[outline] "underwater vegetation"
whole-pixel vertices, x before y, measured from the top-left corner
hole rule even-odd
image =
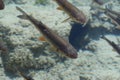
[[[39,4],[44,5],[48,4],[50,2],[47,0],[36,0],[35,3],[35,4]]]

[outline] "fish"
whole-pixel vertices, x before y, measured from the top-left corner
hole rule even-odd
[[[109,18],[113,21],[112,22],[118,26],[117,28],[120,29],[120,13],[109,9],[109,8],[106,7],[105,9],[103,8],[99,8],[99,9],[104,11],[104,12],[108,17]]]
[[[101,38],[107,41],[113,48],[119,55],[120,53],[120,47],[112,41],[111,41],[104,36],[101,37]]]
[[[87,23],[87,19],[84,13],[76,7],[66,0],[52,0],[54,1],[60,6],[56,9],[62,10],[68,14],[69,16],[70,17],[65,20],[65,21],[69,19],[72,19],[73,21],[81,24],[86,24]]]
[[[17,17],[24,19],[23,17],[27,17],[25,18],[30,21],[30,22],[34,24],[34,25],[41,33],[46,41],[47,41],[54,47],[55,47],[57,52],[61,51],[59,52],[61,53],[65,56],[73,59],[77,58],[78,54],[77,55],[77,50],[66,40],[64,39],[55,32],[40,21],[39,21],[33,17],[29,15],[20,8],[18,7],[15,8],[20,11],[20,12],[24,14]]]
[[[111,10],[106,8],[105,10],[105,14],[110,18],[112,19],[110,20],[114,21],[112,22],[119,26],[120,24],[120,13],[116,12],[117,11],[113,11]]]
[[[108,11],[108,12],[117,16],[120,18],[120,13],[109,9],[107,8],[106,7],[106,11]]]
[[[0,0],[0,10],[4,9],[5,7],[3,0]]]
[[[117,16],[111,13],[107,12],[105,14],[112,19],[113,23],[117,24],[115,25],[120,25],[120,17]]]

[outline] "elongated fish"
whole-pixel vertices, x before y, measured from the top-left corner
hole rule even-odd
[[[58,9],[63,10],[70,16],[71,19],[72,17],[73,21],[83,24],[85,24],[87,21],[87,19],[83,12],[81,11],[76,7],[66,0],[53,0],[61,7],[58,7]]]
[[[115,15],[120,18],[120,12],[118,12],[111,10],[107,8],[106,11],[108,11],[110,13]]]
[[[111,12],[106,12],[105,14],[113,20],[115,24],[120,25],[120,17],[115,14],[109,13]]]
[[[119,55],[120,53],[120,47],[116,44],[113,42],[109,40],[104,36],[101,37],[101,38],[107,41],[113,48],[114,49],[116,50]]]
[[[102,9],[104,8],[98,8],[105,11],[105,13],[113,22],[115,24],[119,27],[116,28],[120,29],[120,13],[119,13],[115,11],[111,10],[108,8]]]
[[[0,10],[4,9],[4,5],[3,0],[0,0]]]
[[[105,14],[113,20],[113,22],[119,26],[120,26],[120,13],[119,13],[115,11],[109,10],[111,9],[106,8],[105,10]]]
[[[18,10],[23,13],[23,15],[18,17],[26,17],[30,22],[34,24],[37,29],[42,33],[46,40],[50,43],[55,47],[57,51],[59,51],[64,55],[71,58],[77,58],[77,52],[75,48],[67,41],[65,40],[53,31],[40,21],[37,20],[23,11],[21,8],[17,7],[16,6],[17,10]]]

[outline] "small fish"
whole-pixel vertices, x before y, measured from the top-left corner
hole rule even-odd
[[[104,36],[101,37],[101,38],[107,41],[113,48],[114,49],[116,50],[119,55],[120,53],[120,47],[116,44],[113,42],[109,40]]]
[[[0,10],[4,9],[5,6],[3,0],[0,0]]]
[[[102,8],[99,8],[99,9],[104,11],[104,13],[113,21],[114,25],[115,23],[118,27],[119,30],[120,22],[120,13],[119,13],[115,11],[110,10],[109,8],[104,8],[106,9]]]
[[[83,24],[87,23],[87,19],[83,12],[76,7],[66,0],[54,0],[60,7],[57,8],[57,9],[65,11],[70,17],[68,19],[65,20],[67,20],[71,18],[73,21]]]
[[[75,59],[73,58],[77,58],[77,52],[75,48],[67,41],[65,40],[52,30],[49,28],[44,24],[40,21],[37,20],[33,17],[24,12],[21,8],[17,7],[15,8],[24,14],[17,17],[23,18],[24,17],[25,18],[26,16],[26,20],[27,19],[32,23],[33,23],[38,30],[42,33],[45,39],[46,40],[50,43],[55,47],[57,51],[59,51],[64,55],[66,56]],[[43,37],[42,40],[44,40]]]
[[[95,2],[100,5],[103,5],[105,3],[101,0],[93,0],[93,2]]]
[[[106,7],[106,11],[108,11],[108,12],[117,16],[120,18],[120,13],[109,9],[107,8]]]
[[[105,12],[106,15],[112,19],[115,24],[120,25],[120,14],[117,12],[113,11],[109,9],[106,9]]]

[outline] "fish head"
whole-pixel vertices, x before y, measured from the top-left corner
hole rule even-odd
[[[77,17],[76,20],[77,22],[82,24],[86,23],[86,18],[83,16],[79,17]]]
[[[86,17],[83,13],[79,13],[75,15],[75,18],[76,22],[83,24],[85,24],[87,20],[86,21]]]
[[[67,46],[69,47],[64,48],[62,52],[63,52],[65,56],[73,59],[76,59],[78,55],[77,52],[77,50],[71,46]]]

